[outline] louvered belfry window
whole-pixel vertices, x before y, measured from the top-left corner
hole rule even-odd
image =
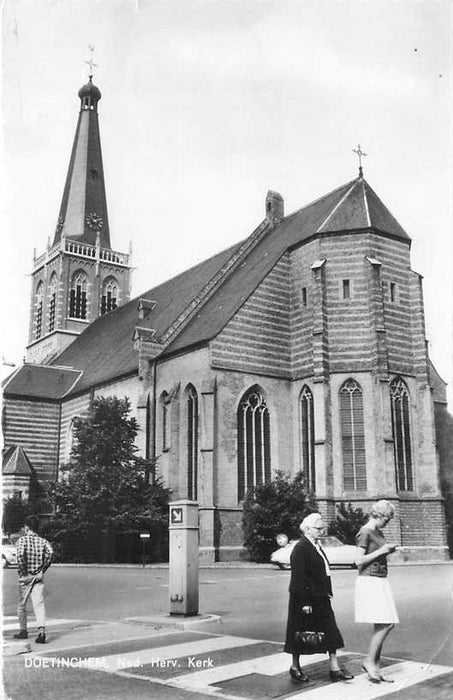
[[[197,500],[198,464],[198,398],[194,387],[190,386],[187,392],[187,463],[188,485],[188,499]]]
[[[308,489],[314,492],[316,490],[315,467],[315,452],[314,429],[313,395],[308,386],[304,386],[301,393],[300,400],[301,438],[301,446],[302,468]]]
[[[393,435],[396,475],[397,491],[409,491],[413,490],[413,470],[411,445],[410,412],[409,392],[405,383],[401,378],[396,378],[391,382],[390,387],[392,422],[392,431]]]
[[[56,298],[57,278],[55,272],[51,278],[49,288],[50,297],[49,300],[49,314],[48,327],[49,333],[53,331],[55,327]]]
[[[39,282],[38,286],[37,286],[35,298],[36,308],[35,315],[36,313],[35,339],[40,339],[42,332],[42,327],[43,305],[43,283]]]
[[[71,318],[86,319],[87,311],[87,279],[85,274],[80,271],[74,275],[72,279],[70,292],[69,315]]]
[[[269,481],[271,477],[270,450],[270,424],[269,411],[263,395],[259,389],[255,388],[245,394],[239,405],[237,420],[238,434],[238,501],[242,500],[250,488]]]
[[[117,306],[118,288],[116,280],[113,278],[107,278],[104,282],[102,291],[101,302],[101,316],[115,309]]]
[[[363,394],[360,386],[354,379],[348,379],[340,389],[340,417],[342,442],[344,489],[348,491],[365,491],[367,487],[364,420],[363,405]]]

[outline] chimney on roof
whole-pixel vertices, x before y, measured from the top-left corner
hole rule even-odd
[[[282,196],[277,192],[269,190],[266,197],[266,218],[274,220],[281,220],[284,216],[284,200]]]
[[[156,306],[156,302],[145,298],[140,298],[138,302],[138,314],[139,320],[145,319],[149,314]]]

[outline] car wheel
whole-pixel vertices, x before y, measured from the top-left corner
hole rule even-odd
[[[290,569],[290,565],[285,564],[281,563],[279,563],[278,566],[280,570],[285,570]]]
[[[2,568],[7,568],[9,564],[6,558],[4,557],[2,557]]]

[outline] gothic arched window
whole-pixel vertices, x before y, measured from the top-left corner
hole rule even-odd
[[[413,470],[411,445],[410,412],[409,392],[405,383],[401,378],[395,378],[390,385],[391,410],[392,418],[392,428],[394,448],[397,491],[409,491],[413,490]]]
[[[42,332],[43,310],[43,284],[41,280],[37,286],[35,294],[35,339],[40,339]]]
[[[187,398],[186,408],[187,426],[187,470],[188,486],[187,490],[188,494],[188,499],[197,500],[198,468],[198,399],[196,390],[190,385],[187,390],[186,394]]]
[[[269,411],[263,394],[258,387],[254,387],[244,395],[239,405],[237,417],[238,451],[238,501],[242,500],[250,488],[269,481],[271,476],[270,453],[270,424]]]
[[[367,487],[366,470],[365,438],[363,404],[363,396],[361,387],[354,379],[348,379],[340,389],[340,418],[342,441],[343,469],[344,489],[348,491],[365,491]]]
[[[87,313],[87,275],[82,271],[78,271],[73,276],[71,281],[69,305],[69,315],[71,318],[86,319]]]
[[[316,488],[315,469],[315,455],[314,422],[313,395],[310,389],[305,385],[302,390],[300,397],[301,443],[302,470],[306,480],[307,487],[314,492]]]
[[[51,276],[49,286],[49,291],[48,314],[48,331],[51,332],[55,329],[56,299],[57,285],[57,276],[54,272]]]
[[[102,288],[101,303],[101,316],[113,310],[117,307],[118,293],[118,286],[116,281],[113,277],[109,277],[105,279]]]

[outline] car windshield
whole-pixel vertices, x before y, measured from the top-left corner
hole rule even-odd
[[[322,547],[338,547],[343,546],[343,543],[337,538],[333,536],[330,536],[326,537],[320,538],[320,543]]]

